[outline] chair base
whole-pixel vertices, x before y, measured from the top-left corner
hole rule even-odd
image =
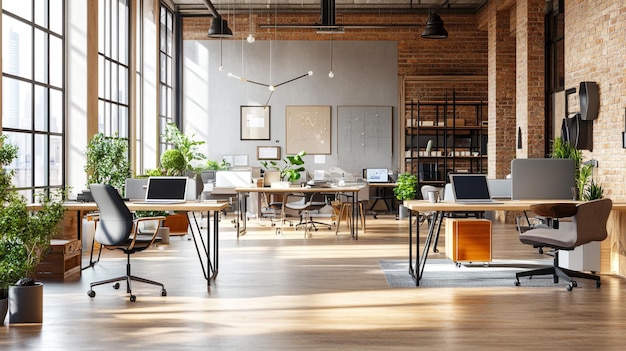
[[[596,281],[596,287],[601,287],[600,276],[572,270],[560,267],[558,261],[558,249],[554,253],[554,265],[552,266],[516,273],[516,278],[515,285],[518,286],[520,285],[519,277],[530,277],[542,275],[552,275],[554,284],[558,283],[560,278],[568,282],[567,289],[569,292],[575,287],[577,287],[577,282],[573,279],[576,278],[587,279]]]
[[[166,290],[163,284],[155,281],[140,277],[135,276],[130,273],[130,268],[129,257],[127,260],[127,273],[126,275],[99,281],[90,283],[90,289],[88,292],[88,296],[94,298],[96,294],[93,287],[105,284],[116,283],[113,287],[118,290],[120,286],[118,282],[122,281],[126,281],[126,290],[129,295],[130,293],[130,302],[136,302],[136,296],[132,292],[131,285],[131,281],[134,281],[154,285],[161,287],[161,296],[167,296]]]

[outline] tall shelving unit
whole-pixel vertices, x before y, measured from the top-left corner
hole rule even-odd
[[[442,186],[446,183],[448,173],[485,173],[487,169],[487,157],[486,153],[487,137],[486,111],[487,103],[483,101],[466,101],[456,100],[456,94],[453,90],[451,93],[446,93],[443,100],[435,101],[405,101],[404,138],[404,171],[418,175],[420,186],[427,184],[438,186]]]

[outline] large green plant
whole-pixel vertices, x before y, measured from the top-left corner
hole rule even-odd
[[[396,185],[393,189],[394,194],[398,200],[402,201],[415,199],[417,192],[417,176],[409,173],[401,173],[398,177]]]
[[[593,172],[593,165],[587,163],[583,163],[583,159],[581,151],[571,144],[561,138],[555,138],[552,143],[552,149],[551,158],[571,158],[574,162],[574,178],[577,189],[577,198],[581,200],[591,200],[603,197],[602,187],[591,180]]]
[[[207,157],[199,151],[199,146],[204,144],[204,141],[192,140],[195,136],[194,134],[188,135],[182,133],[174,123],[168,123],[165,129],[164,140],[172,144],[174,148],[180,151],[185,161],[185,171],[198,171],[193,167],[193,162],[203,160]]]
[[[280,172],[281,179],[286,179],[290,182],[296,182],[301,176],[300,172],[306,171],[305,170],[303,157],[306,155],[306,151],[301,151],[295,155],[290,155],[283,158],[281,164],[275,161],[262,161],[261,164],[268,170],[272,170]]]
[[[0,298],[6,298],[10,285],[17,284],[19,279],[21,285],[34,284],[33,274],[42,257],[48,250],[51,238],[57,233],[64,211],[62,201],[66,195],[64,190],[58,189],[48,194],[41,192],[36,194],[37,202],[41,204],[41,209],[32,212],[27,206],[28,202],[24,197],[16,192],[12,182],[13,171],[5,168],[17,157],[17,148],[5,142],[6,136],[2,135],[0,139],[0,190],[0,233]]]
[[[131,176],[130,164],[128,157],[128,140],[119,138],[117,134],[113,136],[107,136],[102,133],[98,133],[88,142],[86,155],[87,161],[84,169],[88,176],[87,187],[91,184],[109,184],[118,189],[123,189],[125,184],[125,180]]]

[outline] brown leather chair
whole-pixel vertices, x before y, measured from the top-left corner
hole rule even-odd
[[[520,286],[519,278],[526,276],[530,277],[538,275],[553,275],[554,283],[558,283],[560,277],[568,282],[567,290],[571,291],[577,284],[574,278],[590,279],[596,281],[596,287],[601,287],[600,279],[598,275],[575,271],[559,267],[559,250],[573,250],[577,247],[593,241],[603,241],[607,236],[606,224],[612,207],[612,200],[605,198],[577,204],[573,203],[547,203],[535,205],[531,208],[536,214],[558,221],[558,227],[552,226],[547,226],[532,228],[521,233],[519,237],[521,242],[525,244],[542,247],[548,247],[554,249],[554,256],[553,265],[548,267],[516,273],[515,285]],[[565,220],[568,216],[572,220]]]

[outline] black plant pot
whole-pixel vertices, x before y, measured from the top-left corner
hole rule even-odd
[[[29,286],[10,286],[9,291],[9,321],[11,324],[26,323],[42,323],[43,319],[43,283],[36,283],[35,285]]]

